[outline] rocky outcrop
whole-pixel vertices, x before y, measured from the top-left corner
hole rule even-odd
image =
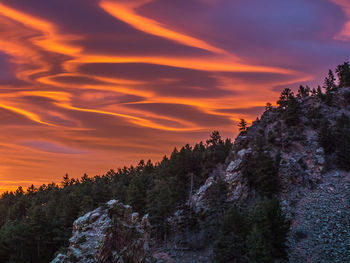
[[[254,122],[247,132],[238,136],[235,141],[233,152],[226,168],[224,175],[224,179],[229,186],[228,201],[236,202],[245,200],[248,196],[249,190],[242,175],[242,162],[244,158],[253,153],[258,136],[261,136],[267,145],[268,152],[273,159],[279,158],[279,175],[282,193],[281,199],[288,199],[293,198],[295,190],[299,190],[311,188],[324,180],[325,165],[326,165],[324,149],[320,145],[319,140],[320,120],[314,120],[311,111],[317,110],[317,114],[322,114],[322,118],[328,120],[334,124],[337,117],[344,113],[350,116],[350,109],[344,101],[344,94],[350,94],[350,88],[344,88],[332,98],[338,103],[334,106],[329,106],[320,102],[317,97],[298,98],[302,106],[301,110],[300,125],[296,128],[291,129],[283,122],[281,113],[274,109],[273,110],[265,111],[260,120]],[[208,178],[204,185],[193,195],[191,202],[196,211],[205,209],[205,196],[206,192],[215,181],[214,176]]]
[[[283,210],[291,222],[289,241],[289,262],[350,262],[350,226],[349,222],[350,214],[350,173],[341,170],[333,164],[327,167],[325,152],[319,141],[320,127],[321,120],[328,120],[333,126],[338,117],[343,113],[350,117],[350,88],[343,88],[332,95],[332,104],[323,103],[317,96],[302,98],[297,98],[301,106],[300,122],[298,126],[291,129],[284,123],[281,112],[275,109],[265,111],[260,120],[255,121],[245,134],[239,135],[235,141],[233,152],[224,173],[223,178],[228,186],[227,202],[238,204],[242,203],[246,205],[255,197],[242,174],[243,159],[254,153],[254,149],[260,136],[267,147],[267,151],[273,159],[278,160],[278,171],[281,190],[279,196]],[[193,196],[190,203],[196,212],[202,214],[210,210],[205,194],[218,177],[211,176],[205,183]]]
[[[189,203],[197,214],[204,214],[210,211],[210,209],[207,198],[207,192],[210,187],[219,179],[223,179],[228,185],[228,192],[227,201],[232,202],[238,201],[247,195],[248,191],[247,183],[242,176],[241,168],[243,159],[245,155],[251,153],[251,149],[250,148],[246,149],[241,149],[236,153],[234,158],[230,162],[226,169],[223,172],[222,167],[219,168],[210,175],[206,181],[192,197]]]
[[[123,204],[115,200],[111,200],[103,206],[98,208],[93,211],[86,214],[75,221],[73,225],[73,231],[69,246],[65,254],[60,254],[50,263],[103,263],[150,262],[149,247],[149,236],[150,226],[147,215],[140,219],[138,213],[133,213],[131,207]]]

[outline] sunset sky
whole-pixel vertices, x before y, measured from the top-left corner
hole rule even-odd
[[[165,154],[169,154],[173,148],[205,140],[212,130],[219,130],[224,137],[234,138],[237,132],[237,119],[253,120],[262,112],[267,101],[276,102],[280,91],[286,87],[297,88],[299,84],[308,84],[313,87],[321,82],[328,69],[350,59],[350,1],[346,0],[93,0],[0,0],[0,192],[32,184],[38,185],[54,181],[58,183],[67,171],[71,177],[79,177],[86,173],[91,176],[126,165],[135,164],[141,159],[159,160]]]

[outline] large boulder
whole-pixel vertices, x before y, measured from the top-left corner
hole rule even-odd
[[[146,262],[150,262],[151,258],[149,252],[149,236],[150,226],[147,215],[139,219],[138,213],[133,213],[131,207],[123,204],[115,200],[111,200],[103,206],[92,211],[77,219],[73,224],[73,231],[69,246],[65,254],[60,254],[50,263],[123,263],[132,262],[137,263]]]

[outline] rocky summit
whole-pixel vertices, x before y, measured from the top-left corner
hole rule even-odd
[[[337,125],[343,119],[348,121],[350,116],[350,88],[343,88],[327,94],[332,98],[317,96],[300,96],[296,97],[299,108],[297,125],[287,125],[284,119],[284,110],[276,108],[270,108],[245,131],[240,134],[235,141],[233,151],[226,168],[219,177],[213,175],[207,179],[206,183],[193,195],[191,203],[196,213],[207,213],[211,210],[206,193],[218,178],[225,181],[229,188],[226,201],[235,204],[251,204],[257,197],[256,189],[251,187],[245,172],[248,159],[258,152],[257,145],[263,142],[264,146],[263,151],[277,161],[279,186],[280,190],[278,195],[283,211],[291,222],[288,237],[288,262],[350,262],[350,174],[339,159],[341,149],[336,147],[331,150],[325,149],[328,145],[322,142],[323,137],[329,136],[329,143],[337,143],[336,133]],[[324,122],[329,124],[328,130],[322,130]],[[348,143],[340,140],[340,145]]]
[[[77,219],[73,225],[73,231],[69,246],[66,253],[58,255],[51,263],[87,263],[102,262],[106,263],[113,262],[149,262],[149,234],[150,226],[147,214],[140,219],[138,213],[132,212],[132,208],[115,200],[111,200],[105,205],[94,210]]]

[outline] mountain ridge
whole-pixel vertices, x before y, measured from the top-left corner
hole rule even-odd
[[[57,251],[61,245],[60,254],[53,262],[85,262],[89,241],[89,227],[91,222],[87,220],[84,228],[72,233],[77,237],[84,232],[85,237],[77,243],[74,238],[68,243],[72,222],[79,216],[74,225],[93,213],[84,214],[100,205],[98,218],[110,218],[109,232],[93,235],[102,243],[94,250],[98,256],[102,247],[109,261],[97,257],[90,262],[298,262],[349,262],[350,205],[350,66],[347,62],[337,68],[337,80],[330,70],[323,88],[312,89],[301,85],[296,95],[289,89],[283,90],[275,108],[268,102],[265,113],[248,127],[243,119],[240,123],[240,133],[233,144],[228,139],[224,141],[218,132],[213,132],[207,142],[197,144],[193,147],[187,145],[156,164],[141,161],[138,166],[111,171],[102,177],[90,178],[86,176],[79,180],[64,178],[61,188],[54,184],[37,189],[33,187],[25,194],[20,191],[3,195],[0,201],[0,210],[4,213],[0,220],[0,259],[4,262],[47,262],[52,259],[52,251]],[[142,216],[149,214],[150,239],[128,235],[129,227],[133,219],[123,213],[115,214],[104,208],[110,199],[119,199],[118,204],[130,212],[131,207],[122,205],[128,203]],[[138,259],[129,258],[130,253],[120,257],[125,251],[132,252],[132,246],[117,247],[120,237],[132,244],[138,243],[142,256]],[[82,257],[69,258],[69,251],[74,251]],[[104,242],[107,235],[112,235],[112,242]],[[136,227],[136,232],[142,232],[141,228]],[[30,253],[31,248],[37,253]],[[27,241],[32,237],[34,242]]]

